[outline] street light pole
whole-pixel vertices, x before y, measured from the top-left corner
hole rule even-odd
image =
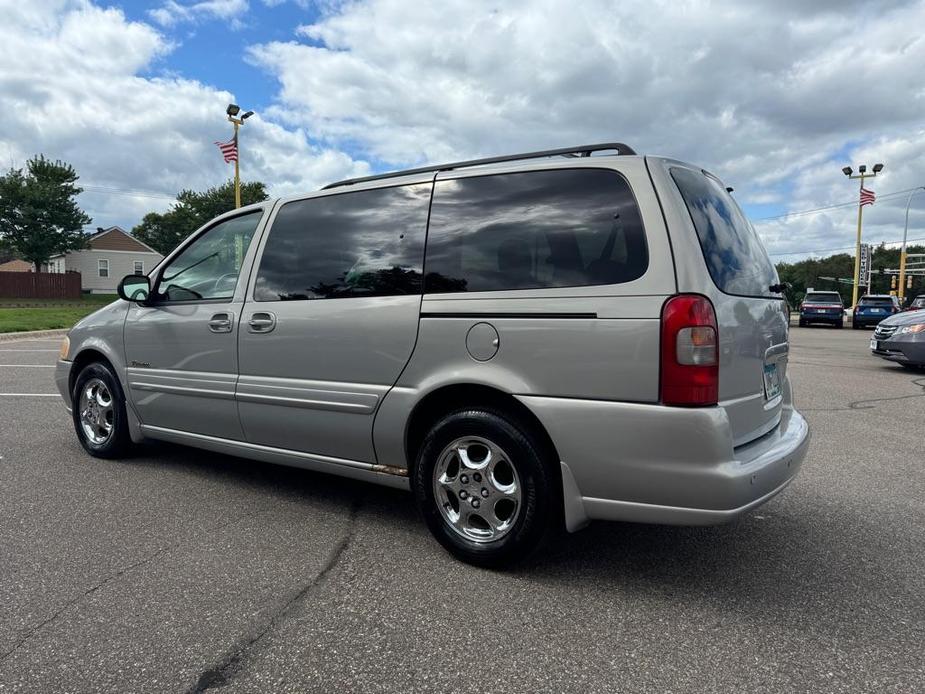
[[[239,131],[239,127],[243,125],[244,121],[255,113],[252,111],[248,111],[239,118],[235,118],[240,111],[240,107],[235,104],[229,104],[226,110],[229,122],[232,122],[234,129],[235,157],[235,176],[234,180],[235,202],[235,208],[241,208],[240,175],[240,169],[239,165],[240,155],[240,148],[238,139]]]
[[[907,244],[907,240],[909,216],[909,212],[913,196],[920,191],[925,190],[925,186],[920,186],[913,190],[908,197],[905,213],[905,219],[903,239],[901,249],[899,276],[899,280],[898,295],[901,303],[904,297],[905,285],[906,250]]]
[[[858,168],[859,173],[853,176],[851,167],[845,167],[841,170],[850,179],[860,179],[858,207],[858,217],[856,243],[855,265],[853,278],[854,280],[852,300],[852,307],[857,305],[860,281],[860,260],[862,229],[863,206],[861,198],[861,194],[864,188],[864,183],[865,179],[875,177],[883,168],[883,164],[878,163],[873,168],[873,173],[866,173],[866,165],[860,165]]]

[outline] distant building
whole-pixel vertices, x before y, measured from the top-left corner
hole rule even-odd
[[[82,290],[94,293],[115,293],[119,281],[127,274],[147,274],[164,256],[119,227],[115,226],[107,229],[102,229],[88,239],[88,248],[57,255],[51,257],[45,267],[47,272],[57,272],[76,271],[81,273]]]
[[[33,268],[32,264],[26,261],[18,259],[14,259],[4,263],[0,263],[0,272],[32,272]]]

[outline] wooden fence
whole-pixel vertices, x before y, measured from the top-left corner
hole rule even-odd
[[[51,299],[81,299],[81,275],[77,272],[53,273],[18,272],[0,272],[0,298],[28,299],[32,298]]]

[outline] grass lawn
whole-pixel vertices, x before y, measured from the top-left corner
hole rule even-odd
[[[81,318],[110,303],[118,297],[113,295],[87,295],[77,300],[21,299],[0,298],[0,333],[66,328],[70,328]]]

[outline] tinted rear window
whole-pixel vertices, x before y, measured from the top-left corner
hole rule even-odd
[[[591,168],[510,173],[440,181],[436,182],[430,219],[425,266],[425,293],[504,290],[615,284],[629,282],[642,276],[648,267],[647,245],[639,211],[626,179],[614,171]]]
[[[734,200],[719,181],[709,175],[688,169],[672,168],[671,174],[684,200],[692,219],[709,272],[714,282],[721,291],[733,295],[780,297],[769,292],[769,286],[779,283],[777,273],[759,237]]]
[[[893,301],[889,298],[861,298],[858,302],[860,306],[893,307]]]
[[[806,295],[805,302],[810,303],[834,303],[841,304],[842,302],[840,295],[833,293],[811,293]]]

